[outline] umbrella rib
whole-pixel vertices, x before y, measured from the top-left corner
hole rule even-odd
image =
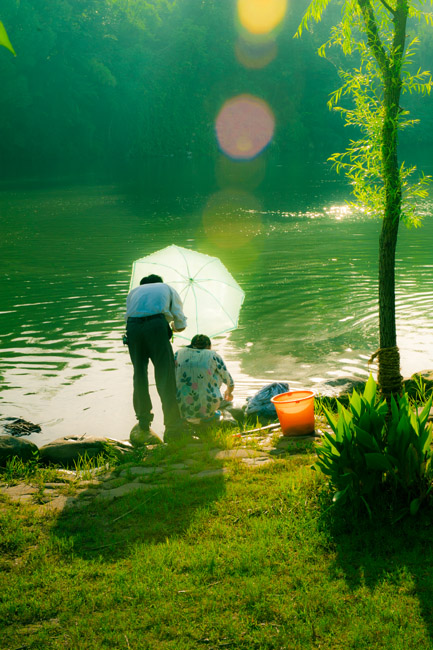
[[[163,267],[169,269],[170,271],[174,271],[180,275],[184,280],[188,279],[187,277],[182,274],[179,270],[170,265],[159,262],[144,262],[147,264],[155,266]],[[177,280],[173,281],[176,282],[176,281]]]
[[[194,295],[195,299],[195,321],[197,329],[198,331],[198,301],[194,286],[193,285],[189,285],[192,287],[192,291]],[[199,333],[197,330],[197,334]]]
[[[223,305],[218,298],[214,297],[216,296],[208,290],[203,287],[200,287],[201,290],[207,293],[212,296],[213,300],[214,299],[221,309],[227,316],[232,323],[236,326],[236,322],[234,321],[232,317],[226,310]],[[197,304],[197,297],[194,290],[194,294],[196,298],[196,306]]]
[[[187,270],[188,276],[188,280],[190,276],[190,273],[188,261],[183,252],[184,251],[182,251],[178,249],[179,252],[183,258],[185,262]]]
[[[185,302],[186,299],[189,291],[191,287],[191,285],[189,284],[184,287],[185,291],[185,293],[186,294],[182,295],[182,291],[183,289],[179,292],[183,302]]]
[[[244,291],[236,284],[237,286],[234,285],[227,281],[221,279],[211,278],[200,278],[198,279],[194,279],[194,281],[198,284],[204,282],[217,282],[221,284],[223,284],[239,291],[244,294]]]
[[[195,279],[198,274],[201,273],[204,268],[215,261],[219,261],[218,258],[211,258],[210,260],[206,261],[200,269],[198,269],[195,275],[192,279]]]
[[[213,338],[220,335],[228,332],[233,331],[233,328],[227,328],[222,330],[221,330],[212,334],[213,335],[209,335],[209,338]],[[192,339],[189,337],[184,335],[183,332],[179,332],[181,333],[175,333],[176,338],[181,338],[181,339],[190,341]]]

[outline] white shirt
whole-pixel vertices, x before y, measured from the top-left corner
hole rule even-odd
[[[130,317],[143,317],[158,314],[163,314],[169,323],[173,321],[176,330],[186,328],[187,320],[183,312],[182,301],[177,291],[167,284],[158,282],[156,283],[144,284],[137,287],[128,294],[126,302],[126,308],[125,321]]]

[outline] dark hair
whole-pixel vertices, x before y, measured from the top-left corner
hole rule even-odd
[[[199,349],[203,349],[210,348],[211,346],[211,341],[209,337],[205,335],[201,334],[197,334],[192,338],[190,346],[192,348]]]
[[[162,282],[163,282],[163,280],[160,276],[153,274],[150,275],[142,278],[140,282],[140,285]]]

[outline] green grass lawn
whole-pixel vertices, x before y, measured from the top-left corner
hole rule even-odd
[[[60,514],[38,514],[32,506],[12,504],[4,497],[0,503],[0,646],[2,650],[66,648],[77,649],[121,648],[138,650],[283,649],[433,649],[433,519],[429,510],[395,525],[363,522],[356,525],[321,515],[325,507],[322,478],[310,469],[314,458],[310,444],[261,469],[251,469],[236,461],[229,461],[230,474],[197,481],[176,477],[166,486],[131,494],[110,503],[94,501],[81,510],[67,510]]]

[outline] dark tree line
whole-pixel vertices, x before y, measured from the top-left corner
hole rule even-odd
[[[278,56],[264,69],[247,69],[236,60],[234,48],[237,37],[234,0],[95,0],[2,0],[1,17],[17,54],[16,59],[6,48],[0,48],[0,172],[2,177],[40,172],[65,174],[80,171],[122,171],[152,157],[175,156],[214,156],[217,152],[214,125],[217,112],[225,100],[237,94],[249,92],[269,102],[276,118],[276,131],[272,147],[278,156],[302,151],[323,158],[347,138],[340,118],[326,110],[327,95],[336,87],[336,70],[332,63],[317,58],[312,42],[318,46],[322,41],[321,26],[307,39],[293,40],[293,35],[308,1],[294,2],[277,37]],[[431,105],[422,107],[429,126],[432,122]],[[427,57],[433,50],[431,39],[423,55]],[[431,129],[421,140],[432,139]]]

